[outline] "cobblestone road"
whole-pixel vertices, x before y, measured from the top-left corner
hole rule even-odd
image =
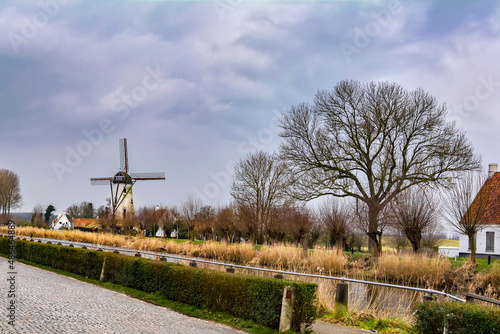
[[[41,334],[58,333],[89,333],[93,334],[108,333],[133,334],[174,333],[182,334],[186,333],[199,334],[245,333],[222,325],[186,316],[165,308],[159,307],[137,299],[84,282],[16,262],[15,267],[16,273],[16,311],[15,330],[8,323],[8,312],[7,308],[9,286],[7,280],[8,265],[7,259],[0,257],[0,261],[2,305],[0,328],[0,333],[26,333]]]

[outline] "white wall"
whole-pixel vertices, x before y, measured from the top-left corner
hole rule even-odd
[[[438,252],[438,253],[440,256],[451,257],[459,256],[459,247],[440,246],[439,245]]]
[[[500,226],[496,225],[489,225],[477,233],[476,240],[476,253],[483,253],[500,254]],[[495,237],[494,252],[490,251],[486,252],[486,232],[495,232]],[[468,238],[465,234],[460,236],[459,251],[462,252],[469,252],[469,243]]]

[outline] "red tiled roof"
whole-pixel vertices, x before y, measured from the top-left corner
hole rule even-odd
[[[484,219],[481,223],[488,224],[500,224],[500,172],[497,172],[491,177],[486,180],[478,194],[471,205],[472,208],[475,202],[482,196],[486,196],[488,202]]]
[[[95,219],[90,219],[78,218],[74,218],[73,221],[74,227],[86,227],[91,224],[95,222]]]

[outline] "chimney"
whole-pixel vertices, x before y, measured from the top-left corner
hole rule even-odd
[[[488,176],[489,178],[493,177],[493,176],[497,171],[498,173],[498,164],[494,163],[490,163],[489,165],[489,169]]]

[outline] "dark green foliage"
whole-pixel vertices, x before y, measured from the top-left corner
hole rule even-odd
[[[46,211],[44,215],[46,225],[48,226],[49,224],[50,219],[52,215],[52,212],[55,211],[55,207],[53,205],[49,205],[46,210]]]
[[[300,329],[300,323],[305,323],[308,328],[316,317],[316,295],[317,285],[294,281],[270,279],[216,271],[200,269],[182,265],[144,259],[112,253],[92,251],[75,248],[22,241],[16,240],[17,256],[23,259],[98,280],[102,277],[104,281],[122,285],[149,293],[160,293],[168,299],[200,307],[206,307],[211,310],[225,312],[240,318],[252,320],[259,324],[272,328],[278,328],[284,287],[291,284],[297,292],[296,296],[294,329]],[[8,254],[8,238],[0,238],[0,252]],[[104,266],[103,276],[100,274]]]
[[[427,334],[442,333],[445,322],[445,316],[448,320],[449,329],[448,334],[500,334],[500,308],[487,308],[472,304],[453,302],[448,303],[426,302],[424,303],[418,303],[416,311],[416,326],[419,333]]]

